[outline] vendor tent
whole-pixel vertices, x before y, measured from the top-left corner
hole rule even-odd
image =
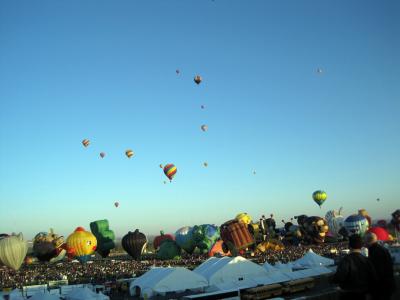
[[[265,276],[269,273],[261,266],[242,257],[238,256],[236,257],[226,257],[218,258],[214,257],[209,259],[195,269],[194,272],[205,277],[207,280],[210,286],[214,285],[227,286],[227,283],[234,283],[238,286],[249,285],[249,282],[254,281],[254,278]]]
[[[66,295],[65,299],[68,300],[108,300],[109,298],[110,297],[103,295],[105,294],[97,294],[85,286],[84,288],[77,288],[72,290]]]
[[[48,293],[37,293],[28,299],[31,300],[60,300],[60,297],[55,295],[52,295]]]
[[[305,268],[310,268],[320,266],[329,266],[334,265],[334,260],[321,256],[315,253],[314,253],[312,249],[310,249],[303,257],[295,261],[294,260],[294,264],[301,266]]]
[[[150,297],[157,294],[164,294],[168,292],[182,292],[186,290],[200,290],[204,288],[208,285],[207,280],[202,276],[185,268],[181,267],[173,268],[170,267],[166,268],[153,268],[141,276],[130,283],[130,294],[133,296]]]

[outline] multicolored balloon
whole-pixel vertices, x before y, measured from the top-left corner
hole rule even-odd
[[[326,213],[325,218],[328,224],[330,233],[335,237],[338,237],[340,229],[344,226],[344,218],[341,214],[341,210],[342,210],[340,207],[339,211],[334,210],[330,210]]]
[[[164,231],[161,230],[160,233],[160,235],[155,237],[153,241],[153,246],[156,251],[165,240],[175,240],[175,237],[173,235],[169,234],[165,234]]]
[[[321,209],[321,206],[327,198],[327,193],[321,190],[316,190],[312,195],[313,200],[318,204]]]
[[[173,178],[176,175],[177,171],[177,169],[175,165],[171,164],[167,164],[164,168],[164,174],[168,177],[171,182]]]
[[[84,147],[88,147],[90,143],[91,142],[87,139],[84,139],[82,142],[82,143]]]
[[[360,209],[358,212],[359,215],[363,216],[368,220],[369,226],[370,228],[372,225],[372,220],[368,213],[365,209]]]
[[[128,149],[128,151],[127,149],[125,153],[128,158],[131,158],[134,154],[134,152],[130,149]]]
[[[368,221],[364,216],[357,214],[353,214],[346,218],[344,222],[344,226],[347,232],[348,236],[350,236],[355,234],[359,234],[360,236],[364,236],[364,235],[368,229],[369,226]]]
[[[33,251],[35,255],[39,261],[48,261],[52,263],[62,260],[65,256],[67,252],[67,246],[64,240],[63,236],[60,236],[54,233],[52,229],[48,233],[44,232],[41,232],[36,235],[33,241]]]
[[[203,253],[208,253],[211,248],[220,237],[220,234],[219,229],[217,226],[209,224],[205,224],[201,225],[198,225],[200,226],[195,225],[192,230],[193,241],[194,241],[196,247]]]
[[[194,82],[198,85],[202,82],[202,77],[200,75],[196,75],[194,78]]]
[[[97,240],[95,236],[91,232],[87,231],[82,227],[78,227],[73,233],[68,236],[67,241],[67,253],[70,258],[75,258],[82,263],[86,263],[89,259],[92,254],[96,251],[97,247]]]

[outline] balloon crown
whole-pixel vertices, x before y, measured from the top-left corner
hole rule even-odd
[[[86,230],[82,227],[77,227],[75,231],[76,232],[82,232]]]

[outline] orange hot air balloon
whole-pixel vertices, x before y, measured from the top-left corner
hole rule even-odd
[[[127,149],[125,153],[128,158],[131,158],[134,154],[134,152],[132,150],[128,149],[128,151]]]
[[[224,253],[222,246],[223,242],[222,240],[219,240],[215,242],[215,243],[211,248],[208,253],[209,257],[218,256],[229,256],[232,254],[228,251],[227,253]]]
[[[84,147],[88,147],[90,143],[91,142],[87,139],[84,139],[82,142],[82,143]]]
[[[175,165],[171,164],[167,164],[164,168],[164,174],[168,177],[171,182],[173,178],[177,172],[177,169]]]

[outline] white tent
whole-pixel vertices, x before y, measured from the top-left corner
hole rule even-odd
[[[132,296],[136,295],[140,289],[140,295],[150,297],[156,294],[164,294],[168,292],[179,292],[187,290],[200,290],[207,286],[208,284],[207,280],[202,276],[182,267],[173,268],[170,267],[166,268],[153,268],[141,276],[130,283],[130,293]]]
[[[249,285],[249,282],[253,281],[253,286],[258,284],[254,283],[254,278],[265,276],[269,273],[261,266],[242,257],[238,256],[236,257],[226,257],[218,258],[214,257],[209,259],[195,269],[194,272],[205,277],[207,280],[210,286],[224,286],[228,285],[232,286],[232,283],[237,286],[245,286]]]
[[[263,267],[268,273],[276,272],[280,271],[279,270],[267,262],[266,262],[262,265]]]
[[[292,268],[292,264],[291,263],[287,264],[284,264],[278,261],[278,262],[273,266],[281,272],[285,273],[292,272],[293,272]]]
[[[60,297],[55,295],[52,295],[48,293],[37,293],[28,299],[31,300],[60,300]]]
[[[85,286],[84,288],[76,288],[72,290],[66,295],[65,299],[68,300],[108,300],[109,298],[110,297],[103,295],[105,294],[97,294]]]
[[[299,265],[305,268],[311,268],[321,266],[329,266],[334,265],[334,260],[327,258],[326,258],[315,253],[314,253],[312,249],[310,249],[303,257],[299,259],[294,262],[296,265]]]
[[[17,289],[15,289],[11,291],[9,295],[9,299],[12,300],[25,300],[25,299],[22,294],[22,291]]]

